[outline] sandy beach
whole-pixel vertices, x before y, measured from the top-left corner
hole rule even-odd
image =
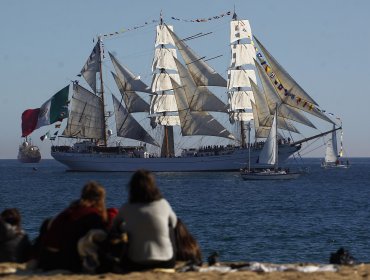
[[[37,280],[47,280],[51,279],[64,280],[77,280],[81,279],[86,280],[104,279],[109,280],[133,279],[134,280],[139,279],[146,280],[159,279],[164,280],[175,279],[179,280],[188,279],[217,280],[225,280],[248,279],[252,280],[271,279],[284,279],[288,280],[292,279],[309,280],[317,279],[324,280],[349,279],[353,280],[360,279],[370,279],[370,264],[360,264],[353,266],[337,266],[306,264],[300,264],[278,265],[265,264],[265,268],[280,268],[285,267],[286,271],[261,272],[263,271],[250,271],[246,270],[242,271],[235,269],[231,271],[222,271],[227,267],[221,264],[218,271],[199,272],[197,271],[185,272],[163,271],[159,271],[135,272],[127,274],[117,274],[109,273],[96,275],[80,274],[71,274],[65,271],[38,272],[25,269],[25,265],[13,264],[0,264],[0,275],[3,280],[24,280],[28,279]],[[333,268],[337,271],[326,271],[306,272],[296,271],[300,268],[306,268],[311,271],[315,271],[315,267],[324,269]],[[205,266],[204,269],[206,270],[209,268]]]

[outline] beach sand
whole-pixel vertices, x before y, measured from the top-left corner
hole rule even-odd
[[[3,280],[50,280],[54,279],[59,280],[96,280],[100,279],[109,280],[122,280],[126,279],[137,280],[154,280],[152,279],[168,280],[172,279],[179,280],[190,279],[213,280],[232,280],[247,279],[251,280],[274,279],[294,280],[292,279],[307,280],[329,280],[346,279],[350,280],[365,279],[370,279],[370,264],[360,264],[353,266],[334,266],[338,270],[334,272],[298,272],[294,268],[286,271],[265,272],[245,271],[223,272],[216,271],[206,272],[171,272],[159,271],[137,272],[126,274],[117,274],[109,273],[96,275],[80,274],[71,274],[61,271],[52,271],[47,273],[41,272],[37,272],[25,269],[24,265],[11,264],[0,264],[0,278]],[[286,265],[290,267],[315,267],[312,265],[306,265],[299,264],[295,265]],[[9,274],[5,273],[7,268]],[[16,274],[13,270],[17,270]]]

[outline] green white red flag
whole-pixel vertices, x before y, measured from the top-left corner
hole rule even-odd
[[[49,125],[56,122],[61,121],[68,116],[68,103],[69,85],[68,85],[54,95],[48,100],[39,108],[33,109],[29,109],[23,112],[22,117],[22,137],[25,137],[32,133],[34,130],[43,126]]]

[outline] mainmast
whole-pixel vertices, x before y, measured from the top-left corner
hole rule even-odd
[[[228,73],[228,86],[230,105],[230,122],[233,123],[236,121],[240,123],[241,145],[242,147],[246,147],[246,131],[245,122],[249,123],[253,118],[251,100],[254,101],[249,78],[256,82],[256,77],[254,69],[254,64],[255,52],[252,43],[252,36],[250,26],[248,20],[238,20],[237,15],[234,10],[233,18],[230,24],[231,27],[230,42],[232,56],[231,63]]]
[[[102,63],[104,50],[103,52],[102,47],[102,43],[101,36],[98,36],[99,52],[99,66],[100,86],[100,93],[102,101],[102,112],[103,116],[102,117],[104,121],[104,136],[103,140],[104,142],[104,146],[107,146],[107,120],[105,111],[105,107],[104,88],[103,78],[102,67]]]
[[[161,157],[171,157],[175,155],[174,140],[173,126],[179,125],[179,119],[177,114],[178,110],[173,92],[171,80],[172,78],[180,83],[176,65],[173,58],[176,57],[176,50],[170,45],[175,45],[163,21],[162,14],[161,12],[160,18],[160,22],[157,26],[157,32],[155,46],[156,46],[152,68],[153,69],[152,92],[157,94],[152,97],[151,104],[151,114],[156,114],[151,123],[153,128],[158,124],[163,126],[164,131],[164,135],[161,150]],[[167,28],[173,29],[171,25]]]

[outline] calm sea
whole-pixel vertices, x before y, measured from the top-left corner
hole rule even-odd
[[[162,192],[199,242],[205,259],[213,251],[219,251],[221,261],[255,261],[281,263],[302,262],[328,263],[330,253],[344,245],[359,262],[370,262],[370,158],[356,158],[350,160],[352,167],[347,170],[325,170],[320,167],[320,159],[304,159],[304,165],[310,168],[310,173],[291,181],[247,182],[242,180],[237,172],[191,173],[157,173],[157,182]],[[43,160],[38,164],[23,164],[13,160],[0,160],[0,208],[16,207],[20,209],[23,217],[23,226],[32,238],[36,237],[40,225],[44,218],[53,216],[63,209],[73,200],[79,197],[82,186],[89,180],[97,180],[107,188],[107,207],[118,207],[127,200],[127,183],[132,173],[87,173],[67,172],[65,167],[53,160]]]

